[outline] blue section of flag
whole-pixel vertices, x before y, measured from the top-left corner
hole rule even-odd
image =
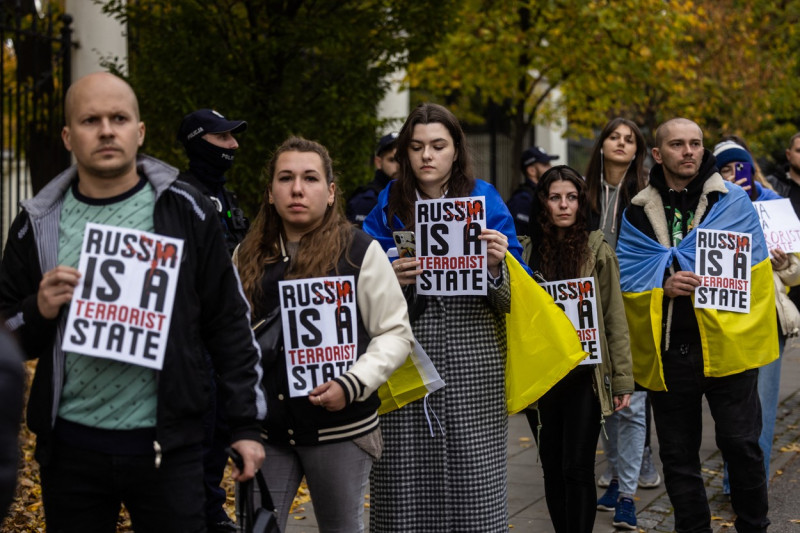
[[[676,258],[681,269],[685,271],[694,271],[695,263],[697,228],[693,228],[676,247],[667,248],[645,235],[634,227],[624,215],[616,251],[620,263],[621,287],[623,292],[636,293],[662,287],[665,271]],[[768,257],[768,251],[758,217],[750,199],[741,188],[725,181],[728,194],[720,195],[719,199],[712,207],[698,228],[746,233],[752,234],[752,265],[756,265]]]

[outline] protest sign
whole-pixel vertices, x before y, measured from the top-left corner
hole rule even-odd
[[[752,203],[758,214],[768,249],[779,248],[785,252],[800,252],[800,223],[789,199],[785,199],[757,202]]]
[[[695,273],[701,276],[701,285],[695,289],[694,302],[696,308],[706,308],[745,313],[750,313],[750,285],[752,254],[752,234],[719,230],[703,229],[698,228],[696,250]]]
[[[579,364],[597,364],[602,362],[602,357],[599,336],[598,313],[594,279],[593,277],[580,278],[543,283],[539,284],[550,294],[554,301],[565,313],[575,327],[584,351],[589,355]]]
[[[485,197],[449,198],[417,201],[415,205],[415,226],[417,233],[416,251],[422,272],[417,279],[416,286],[418,294],[439,295],[485,295],[487,291],[486,279],[487,275],[487,251],[486,243],[478,238],[486,225]]]
[[[306,396],[316,387],[345,373],[357,359],[357,314],[354,276],[334,276],[330,277],[280,281],[279,286],[287,375],[291,397]]]
[[[81,275],[70,306],[62,347],[64,351],[114,360],[160,370],[163,365],[183,249],[183,240],[138,230],[88,223],[85,230],[79,264]]]

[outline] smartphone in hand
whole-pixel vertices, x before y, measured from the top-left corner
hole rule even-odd
[[[746,162],[735,162],[734,167],[735,173],[733,181],[747,191],[751,191],[753,187],[753,169],[751,164]]]
[[[416,253],[415,244],[415,235],[413,231],[393,231],[393,238],[397,248],[398,253],[398,257],[402,258],[405,257],[415,257]]]

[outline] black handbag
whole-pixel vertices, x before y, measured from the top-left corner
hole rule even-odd
[[[260,506],[256,509],[254,501],[254,490],[253,479],[238,483],[236,498],[237,520],[239,533],[280,533],[277,513],[261,470],[256,470],[255,480],[258,484],[261,498]],[[228,447],[228,452],[240,470],[243,468],[241,456],[234,450]]]
[[[243,533],[280,533],[277,514],[265,481],[262,473],[259,469],[256,473],[255,479],[258,484],[261,497],[261,503],[259,507],[255,508],[254,500],[253,479],[246,482],[240,483],[240,487],[239,496],[241,500],[242,517],[241,518]]]
[[[253,332],[262,354],[262,366],[266,369],[270,368],[277,360],[277,358],[282,352],[282,325],[280,307],[276,307],[253,326]]]

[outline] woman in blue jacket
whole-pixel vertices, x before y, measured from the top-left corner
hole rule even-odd
[[[506,458],[507,424],[504,388],[506,348],[505,314],[510,310],[509,276],[504,257],[507,250],[520,260],[522,250],[515,233],[513,221],[498,192],[489,184],[472,177],[465,136],[454,114],[437,104],[422,104],[412,111],[398,136],[396,157],[400,165],[400,177],[381,192],[378,204],[364,222],[363,229],[375,237],[388,252],[394,246],[393,231],[414,231],[414,204],[432,199],[485,196],[487,227],[479,238],[487,242],[488,287],[486,296],[420,296],[414,291],[420,264],[413,256],[395,260],[393,266],[409,304],[413,332],[447,386],[382,418],[385,445],[383,457],[375,463],[371,479],[371,532],[427,532],[431,531],[498,532],[507,530],[507,491]]]

